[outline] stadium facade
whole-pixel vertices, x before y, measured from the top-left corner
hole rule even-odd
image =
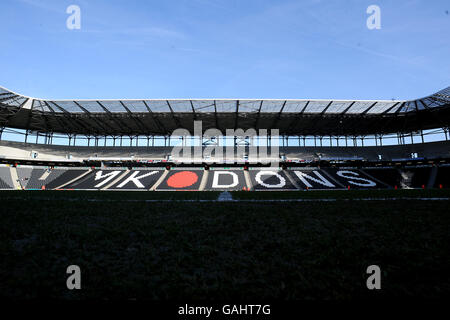
[[[447,188],[450,175],[450,145],[448,138],[450,123],[450,87],[429,96],[413,100],[294,100],[206,99],[58,100],[47,100],[27,97],[0,87],[0,189],[43,189],[126,190],[302,190],[362,188]],[[200,155],[173,154],[173,146],[200,147]],[[427,142],[428,135],[439,135],[441,141]],[[266,162],[277,163],[277,167],[268,167]],[[200,133],[195,127],[195,123],[201,123]],[[232,154],[221,150],[232,147]],[[253,148],[257,150],[256,155],[249,152]],[[16,141],[8,139],[13,133]]]

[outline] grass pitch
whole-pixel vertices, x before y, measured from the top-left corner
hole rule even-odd
[[[179,199],[216,199],[219,193],[209,192],[39,192],[0,192],[0,296],[11,299],[92,299],[223,300],[235,298],[254,301],[269,299],[292,300],[313,299],[426,298],[431,299],[448,297],[450,292],[448,269],[450,262],[450,226],[449,201],[392,200],[384,201],[286,202],[180,202]],[[348,191],[336,192],[233,192],[233,199],[291,199],[295,196],[304,197],[355,199],[374,197],[449,197],[448,191],[438,190],[389,190],[381,192]],[[369,292],[366,287],[366,267],[373,264],[380,265],[382,272],[382,290]],[[70,291],[66,287],[66,267],[72,264],[80,265],[82,275],[82,289]],[[140,200],[161,199],[174,201],[150,202]]]

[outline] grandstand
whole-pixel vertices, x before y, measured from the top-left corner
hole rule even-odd
[[[47,100],[28,97],[0,88],[0,171],[2,246],[3,296],[9,299],[54,299],[110,301],[121,300],[236,301],[371,299],[392,301],[399,296],[430,299],[448,296],[449,226],[448,204],[450,192],[450,87],[427,97],[409,101],[261,100],[195,100]],[[67,290],[65,272],[73,263],[83,270],[82,290]],[[382,271],[382,290],[367,290],[367,266],[378,265]]]
[[[448,188],[450,151],[448,137],[450,122],[450,87],[426,97],[409,101],[309,100],[219,100],[196,99],[162,100],[50,100],[28,97],[0,87],[0,189],[135,190],[267,190],[441,188]],[[174,146],[193,148],[197,144],[201,151],[197,156],[173,154]],[[228,129],[234,129],[234,136],[220,135]],[[195,121],[201,121],[201,132],[196,131]],[[183,130],[184,134],[174,134],[175,130]],[[272,136],[273,129],[278,129],[277,135]],[[268,161],[278,165],[269,167]],[[231,155],[225,151],[232,147]],[[256,149],[256,157],[251,151]]]

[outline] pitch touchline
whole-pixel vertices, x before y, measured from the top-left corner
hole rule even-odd
[[[175,202],[245,202],[325,202],[348,201],[389,201],[408,200],[431,201],[449,201],[450,197],[432,198],[427,198],[400,197],[396,198],[328,198],[306,199],[234,199],[228,200],[206,199],[125,199],[121,200],[117,199],[103,199],[81,198],[47,198],[25,199],[28,200],[57,201],[77,201],[100,202]],[[25,200],[24,198],[16,197],[7,198],[4,200]]]

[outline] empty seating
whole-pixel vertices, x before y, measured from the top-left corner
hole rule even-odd
[[[11,177],[10,168],[6,166],[0,166],[0,189],[14,189],[14,187],[13,182]]]
[[[450,188],[450,166],[442,166],[438,168],[436,179],[434,185],[435,188],[441,188],[439,187],[446,188]]]
[[[172,154],[173,147],[103,147],[69,146],[34,144],[5,141],[0,141],[0,158],[8,159],[27,160],[56,161],[61,162],[91,160],[149,160],[162,161],[170,158],[172,161],[189,163],[194,162],[208,161],[212,162],[239,161],[246,160],[256,162],[261,155],[257,158],[249,152],[249,147],[241,149],[235,148],[230,156],[224,148],[222,154],[215,155],[214,146],[202,147],[203,151],[210,150],[202,157],[194,154],[193,149],[190,155]],[[411,154],[417,154],[418,158],[436,159],[437,158],[450,158],[449,141],[441,141],[421,144],[386,146],[354,147],[279,147],[279,154],[270,156],[270,146],[262,156],[263,159],[270,157],[277,159],[281,158],[290,161],[340,160],[366,160],[373,161],[384,160],[391,161],[411,159]],[[263,148],[258,148],[263,152]]]

